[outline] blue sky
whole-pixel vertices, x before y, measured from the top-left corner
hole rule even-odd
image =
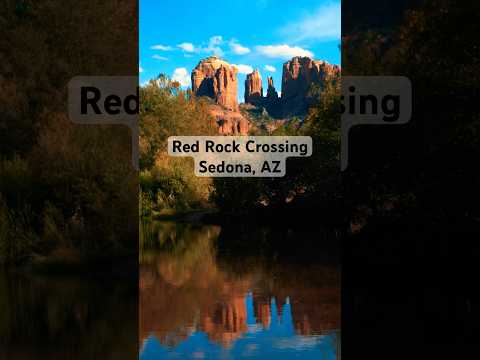
[[[145,82],[161,73],[166,74],[179,81],[185,87],[190,87],[190,73],[200,60],[214,54],[237,66],[239,73],[239,99],[243,101],[244,84],[245,74],[258,67],[262,77],[265,93],[267,76],[273,76],[276,89],[280,92],[283,63],[296,55],[310,56],[318,60],[325,60],[331,63],[340,64],[340,50],[341,18],[340,1],[322,0],[211,0],[205,1],[183,0],[140,0],[140,83]]]

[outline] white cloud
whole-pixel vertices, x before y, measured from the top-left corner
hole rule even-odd
[[[179,82],[181,86],[188,87],[191,83],[191,81],[190,76],[186,68],[176,68],[174,71],[172,76],[172,80]]]
[[[232,64],[232,66],[236,67],[238,71],[238,73],[243,74],[249,74],[253,72],[253,68],[251,66],[243,64]]]
[[[208,42],[203,42],[200,46],[196,46],[192,43],[188,42],[184,42],[176,46],[181,49],[186,53],[212,53],[218,56],[223,56],[224,52],[220,46],[224,43],[222,36],[217,35],[211,37]]]
[[[168,59],[168,58],[163,56],[157,55],[156,54],[152,56],[152,58],[158,60],[167,61]]]
[[[223,44],[223,40],[222,36],[216,35],[217,36],[212,36],[209,40],[208,46],[204,48],[200,49],[204,52],[208,53],[212,53],[215,55],[219,56],[223,56],[224,52],[223,51],[219,46]]]
[[[182,43],[177,45],[177,47],[187,52],[194,52],[195,50],[195,48],[193,44],[188,42],[184,42]]]
[[[256,46],[257,52],[262,55],[270,58],[289,59],[296,56],[302,56],[313,57],[314,54],[310,51],[297,46],[291,46],[284,44],[280,45],[276,45]]]
[[[139,73],[143,73],[144,71],[144,70],[140,65],[139,67]]]
[[[265,65],[264,68],[266,71],[271,72],[275,72],[276,70],[277,69],[273,66],[269,65]]]
[[[150,47],[152,48],[150,49],[157,50],[166,51],[170,51],[174,49],[170,46],[160,45],[154,45]]]
[[[322,41],[339,40],[341,37],[341,6],[340,1],[334,1],[321,6],[311,13],[296,21],[288,24],[280,30],[280,33],[285,36],[289,41],[298,43],[311,40]]]
[[[209,40],[209,46],[213,46],[220,45],[223,43],[223,39],[222,36],[218,35],[214,36],[212,36]]]
[[[245,47],[240,44],[234,39],[232,39],[229,43],[230,48],[233,53],[237,55],[242,55],[250,53],[250,49],[247,47]]]

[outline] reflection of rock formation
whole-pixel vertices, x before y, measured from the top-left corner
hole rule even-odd
[[[234,295],[232,298],[223,303],[218,303],[211,308],[209,312],[202,318],[200,328],[208,335],[211,340],[219,343],[225,346],[229,346],[232,342],[241,336],[247,329],[247,311],[244,295]]]
[[[264,329],[269,329],[271,322],[271,297],[269,296],[254,294],[253,298],[254,306],[254,313],[257,323],[261,323]]]
[[[302,335],[308,335],[321,333],[333,329],[338,329],[340,326],[340,296],[338,288],[330,289],[319,289],[297,292],[296,296],[291,296],[292,317],[294,320],[294,325],[296,332]],[[322,300],[315,303],[314,298]],[[313,296],[312,300],[305,300]]]
[[[144,340],[152,333],[164,344],[170,346],[176,345],[188,336],[195,325],[193,321],[196,317],[199,305],[210,304],[212,294],[218,295],[218,293],[209,293],[210,289],[215,290],[219,281],[217,279],[219,275],[215,260],[212,242],[218,235],[219,231],[218,227],[211,227],[195,228],[185,227],[182,231],[182,239],[178,239],[177,245],[187,238],[190,245],[175,255],[151,253],[146,252],[142,253],[142,265],[140,269],[140,311],[139,315],[140,327],[140,339]],[[158,232],[171,231],[176,232],[178,228],[161,227]]]
[[[308,336],[339,328],[340,317],[338,274],[335,269],[322,267],[274,266],[266,270],[264,260],[250,263],[248,269],[240,272],[232,268],[232,264],[219,264],[213,243],[219,232],[219,228],[197,227],[182,232],[182,236],[187,236],[189,241],[176,238],[179,244],[189,244],[186,248],[169,253],[161,253],[143,254],[140,269],[140,342],[153,335],[163,344],[170,347],[175,346],[187,338],[192,332],[203,331],[209,339],[226,347],[230,346],[248,330],[247,323],[248,314],[247,299],[251,293],[252,308],[256,323],[261,324],[263,329],[270,329],[273,317],[277,317],[280,323],[291,316],[294,330],[299,334]],[[290,302],[286,313],[281,313],[288,298]],[[276,306],[271,306],[274,298]]]

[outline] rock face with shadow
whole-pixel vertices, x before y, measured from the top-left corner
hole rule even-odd
[[[316,97],[315,93],[323,89],[327,81],[335,80],[340,77],[340,67],[326,62],[314,60],[308,57],[295,57],[283,64],[282,83],[281,95],[275,88],[272,76],[267,78],[268,87],[264,97],[262,79],[259,69],[255,69],[252,73],[246,75],[244,95],[246,105],[263,112],[276,119],[286,119],[296,116],[304,116],[308,112],[308,108]],[[238,102],[238,90],[237,67],[216,56],[212,56],[200,61],[191,74],[192,92],[197,96],[203,96],[211,99],[210,112],[217,124],[219,135],[248,135],[253,126],[248,115],[240,110]]]
[[[277,101],[279,97],[278,93],[275,88],[274,85],[273,81],[273,77],[268,77],[267,80],[268,85],[266,97],[269,102]]]
[[[259,71],[256,68],[254,71],[246,76],[245,85],[245,92],[244,97],[246,103],[254,104],[258,104],[262,101],[263,95],[262,79]]]
[[[237,68],[216,56],[212,56],[205,59],[201,60],[191,74],[192,86],[192,92],[197,96],[204,96],[212,99],[212,103],[209,108],[210,112],[218,127],[218,133],[222,135],[247,135],[250,128],[250,121],[239,111],[238,98],[238,89]]]
[[[283,64],[282,83],[282,98],[284,113],[298,114],[306,112],[309,104],[308,99],[312,85],[317,85],[321,88],[326,81],[340,76],[340,67],[336,65],[332,65],[325,61],[320,61],[314,60],[308,57],[295,57]]]
[[[264,97],[261,90],[261,76],[257,69],[252,73],[247,75],[245,94],[245,102],[252,105],[264,107],[272,117],[286,117],[304,115],[308,110],[312,97],[311,92],[313,87],[323,88],[326,82],[340,77],[340,67],[321,60],[314,60],[308,57],[295,57],[283,64],[281,97],[274,86],[272,77],[268,77],[268,86],[266,96]]]
[[[223,60],[216,56],[212,56],[201,60],[191,74],[192,86],[193,93],[198,96],[206,96],[212,98],[218,104],[223,106],[227,109],[233,111],[238,110],[238,92],[237,69]]]

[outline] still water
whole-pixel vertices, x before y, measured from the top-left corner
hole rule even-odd
[[[331,360],[337,359],[340,321],[339,273],[335,266],[295,261],[285,262],[269,255],[255,253],[239,256],[232,256],[217,242],[223,230],[216,226],[203,226],[162,222],[143,227],[143,249],[140,259],[140,360],[173,359],[300,359]]]
[[[129,360],[136,359],[138,351],[138,295],[135,278],[125,281],[109,278],[82,278],[60,275],[50,276],[5,272],[0,269],[0,360]]]
[[[312,256],[307,262],[301,255],[301,239],[311,236],[312,242],[326,243],[327,234],[297,234],[289,230],[255,229],[242,229],[238,225],[230,228],[167,222],[141,224],[141,236],[139,280],[136,267],[123,269],[134,276],[91,275],[87,277],[74,277],[64,274],[48,275],[0,271],[0,360],[135,360],[192,359],[294,359],[333,360],[337,358],[340,336],[339,273],[335,265],[310,260],[321,258],[320,253],[310,252]],[[278,243],[283,243],[283,250],[276,249]]]

